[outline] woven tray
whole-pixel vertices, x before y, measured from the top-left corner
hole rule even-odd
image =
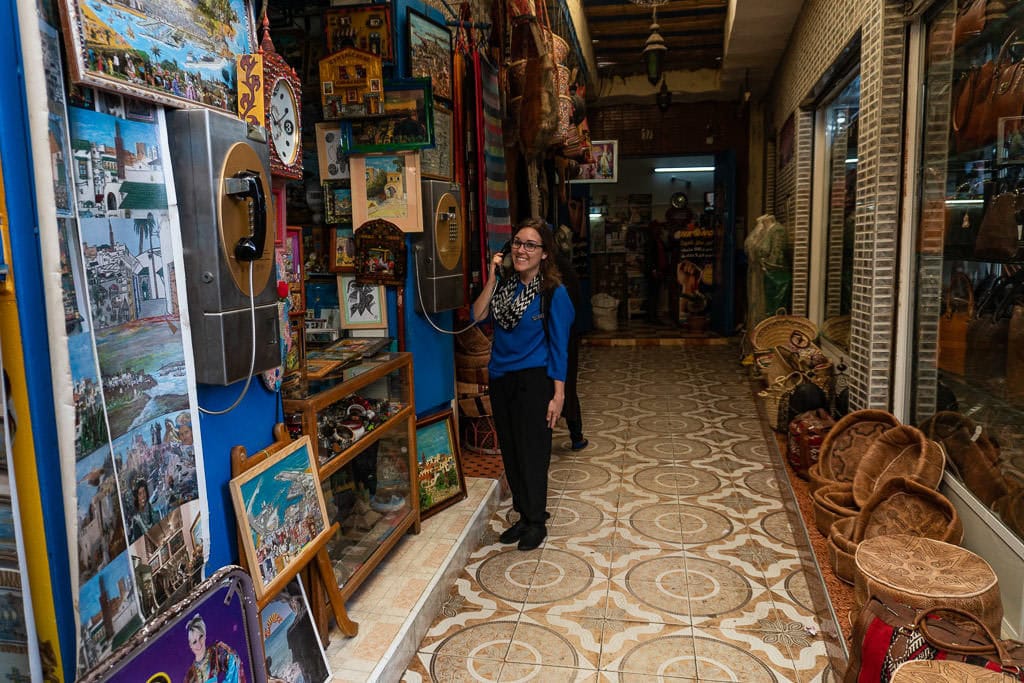
[[[936,488],[941,480],[944,469],[945,456],[941,446],[926,437],[923,432],[913,426],[902,425],[888,430],[875,439],[861,459],[853,483],[853,495],[858,506],[863,507],[871,496],[872,492],[890,479],[901,477],[911,478],[930,488]]]
[[[823,441],[819,461],[819,474],[823,478],[838,482],[852,483],[861,458],[867,450],[871,442],[885,431],[900,424],[897,418],[888,412],[875,410],[861,410],[849,414],[840,419]]]
[[[956,510],[948,499],[940,493],[911,479],[899,477],[889,480],[875,491],[857,516],[852,539],[858,542],[880,536],[903,534],[957,544],[961,542],[963,534],[962,523]]]

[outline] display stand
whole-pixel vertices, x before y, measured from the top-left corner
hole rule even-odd
[[[275,585],[284,586],[293,579],[296,574],[303,571],[307,576],[307,583],[318,596],[321,588],[326,591],[326,596],[331,605],[337,625],[344,635],[351,637],[358,633],[358,625],[348,617],[343,597],[334,579],[334,575],[326,547],[328,541],[338,531],[339,523],[334,521],[329,533],[314,541],[308,551],[306,562],[295,566],[275,579]],[[258,465],[292,441],[283,423],[277,423],[273,431],[275,441],[267,447],[249,457],[244,446],[239,445],[232,448],[231,455],[232,476],[236,477],[247,470]],[[270,591],[257,600],[257,607],[261,610],[275,598],[278,591]],[[327,643],[327,626],[323,619],[316,619],[322,640]],[[239,559],[251,574],[251,570],[243,554]]]

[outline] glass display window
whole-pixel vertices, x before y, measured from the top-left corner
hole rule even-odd
[[[916,265],[912,420],[947,448],[947,469],[1012,531],[1024,540],[1024,267],[1024,240],[1024,87],[1024,3],[988,3],[989,10],[980,12],[958,11],[957,2],[941,3],[926,20],[919,219],[916,243]]]

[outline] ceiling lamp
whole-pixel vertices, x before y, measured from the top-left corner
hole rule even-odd
[[[652,85],[656,85],[662,76],[664,55],[668,48],[659,32],[660,27],[656,22],[656,5],[652,11],[652,23],[650,27],[651,32],[645,43],[642,53],[646,68],[647,78]]]

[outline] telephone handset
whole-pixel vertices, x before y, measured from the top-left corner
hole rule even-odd
[[[260,175],[257,171],[246,170],[238,173],[234,177],[225,179],[225,191],[228,195],[238,198],[251,200],[249,212],[250,235],[241,237],[234,247],[234,256],[239,261],[252,262],[262,257],[266,238],[267,206]]]
[[[499,252],[504,258],[508,258],[511,253],[512,249],[511,244],[511,240],[507,240],[502,246]],[[504,266],[495,266],[495,275],[499,277],[504,276]]]

